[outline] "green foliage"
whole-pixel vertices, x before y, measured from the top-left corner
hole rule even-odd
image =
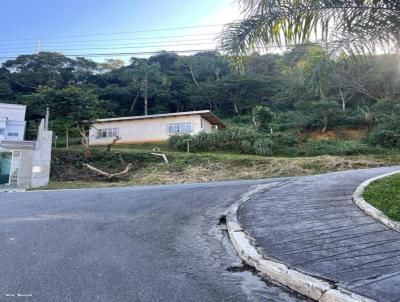
[[[121,172],[129,162],[132,166],[132,170],[142,168],[151,163],[159,162],[159,159],[148,152],[144,153],[135,153],[121,152],[120,155],[124,162],[121,162],[120,157],[114,152],[108,152],[103,149],[70,150],[69,150],[61,149],[54,149],[52,153],[51,170],[51,178],[63,181],[71,181],[80,180],[93,181],[98,180],[98,176],[82,165],[88,163],[98,168],[111,173]]]
[[[82,58],[67,58],[61,54],[44,52],[33,55],[26,55],[4,62],[0,70],[0,102],[28,104],[27,121],[27,138],[35,139],[38,121],[44,116],[46,107],[50,107],[50,127],[59,138],[59,145],[64,145],[62,136],[68,132],[71,142],[78,138],[95,118],[143,115],[147,98],[148,113],[162,113],[209,109],[225,120],[230,129],[210,134],[202,134],[193,138],[192,150],[255,153],[253,146],[258,139],[269,139],[274,143],[270,147],[274,155],[305,155],[306,138],[309,132],[333,132],[337,134],[343,129],[361,129],[370,133],[365,141],[372,146],[399,147],[400,75],[397,55],[364,56],[356,60],[337,58],[329,62],[324,48],[313,44],[294,47],[282,54],[268,54],[262,55],[255,53],[248,57],[241,73],[236,72],[227,58],[215,51],[199,53],[191,56],[180,56],[174,53],[164,52],[149,58],[134,58],[125,66],[119,61],[109,60],[101,64]],[[172,137],[169,143],[176,150],[187,150],[182,138]],[[334,146],[324,147],[318,153],[335,153]],[[254,131],[254,122],[260,126]],[[339,143],[336,149],[343,147]]]
[[[66,127],[76,127],[82,125],[86,122],[93,121],[102,111],[98,97],[91,89],[84,89],[74,86],[69,86],[62,89],[57,89],[45,87],[40,88],[37,92],[25,98],[33,112],[41,113],[43,114],[48,107],[51,113],[58,119],[58,124],[62,124]]]
[[[235,22],[226,26],[221,37],[221,43],[226,53],[232,55],[236,61],[242,62],[244,55],[248,54],[249,50],[255,50],[259,47],[290,45],[318,41],[323,41],[324,46],[336,54],[360,53],[373,51],[377,48],[386,49],[389,45],[398,46],[399,39],[398,30],[400,23],[398,16],[400,10],[397,1],[378,0],[372,1],[358,1],[354,0],[346,1],[329,0],[309,1],[301,1],[261,0],[255,1],[239,0],[245,18],[239,22]]]
[[[400,100],[392,100],[384,99],[379,101],[372,107],[377,123],[377,124],[368,135],[367,141],[372,145],[387,147],[393,147],[400,148]]]
[[[255,139],[255,135],[253,131],[245,129],[237,128],[232,128],[210,133],[201,133],[198,135],[194,136],[194,140],[192,145],[194,150],[199,151],[212,151],[243,152],[247,152],[249,149],[249,145],[252,145]]]
[[[253,149],[253,144],[257,137],[254,131],[248,129],[234,128],[230,128],[210,133],[203,132],[192,137],[189,135],[179,135],[171,136],[168,141],[170,147],[173,149],[182,151],[186,149],[185,139],[190,138],[194,140],[191,143],[191,150],[196,152],[217,151],[252,153]]]
[[[392,147],[400,148],[400,121],[398,116],[394,118],[386,121],[374,128],[369,134],[367,140],[371,145],[378,146],[393,148]]]
[[[378,153],[382,153],[382,150],[378,148],[374,148],[362,143],[362,142],[355,140],[319,140],[321,141],[313,140],[309,140],[304,149],[303,154],[307,156],[330,155],[357,155]]]
[[[254,118],[259,128],[266,129],[273,118],[273,114],[270,108],[269,108],[265,106],[256,106],[253,111]]]
[[[371,183],[364,191],[363,196],[367,202],[371,204],[382,211],[390,218],[397,221],[400,221],[400,175],[398,174],[393,176],[381,179]]]
[[[271,156],[272,154],[272,147],[273,143],[271,139],[267,138],[258,138],[254,143],[253,147],[255,154],[262,156]]]
[[[169,137],[168,142],[167,142],[169,147],[172,149],[180,151],[184,151],[187,150],[187,144],[186,140],[191,139],[192,139],[192,136],[188,134],[185,134],[181,135],[174,135]]]
[[[297,132],[291,132],[279,133],[275,133],[269,136],[270,140],[273,142],[272,147],[272,152],[274,155],[289,156],[296,156],[300,155],[300,147],[301,140],[300,138],[301,134]]]

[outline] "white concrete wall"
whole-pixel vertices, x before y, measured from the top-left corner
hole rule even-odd
[[[5,140],[10,141],[20,141],[24,140],[25,128],[26,125],[25,122],[7,121],[7,124],[4,133]],[[18,133],[18,136],[10,135],[13,133]]]
[[[6,104],[0,103],[0,127],[4,133],[0,133],[0,140],[18,141],[22,141],[24,139],[26,122],[25,123],[26,106],[22,105]],[[11,133],[18,133],[18,136],[12,136]],[[6,135],[9,133],[11,135]]]
[[[33,152],[32,156],[31,173],[31,180],[30,187],[35,188],[47,185],[49,181],[50,175],[51,156],[52,144],[52,131],[45,130],[45,122],[43,118],[39,127],[38,135]]]
[[[14,121],[25,121],[26,106],[25,105],[21,105],[9,104],[0,103],[0,117],[5,117],[9,120]]]
[[[206,127],[205,131],[209,132],[211,131],[211,127],[207,121],[202,123],[202,117],[199,115],[189,115],[185,116],[179,116],[152,118],[141,119],[126,121],[116,121],[96,123],[95,122],[89,132],[89,145],[104,145],[112,142],[114,138],[103,138],[97,139],[97,129],[112,128],[118,128],[118,134],[121,139],[117,143],[134,143],[157,142],[166,141],[172,134],[168,134],[168,125],[176,123],[192,123],[192,130],[191,135],[195,135],[203,131],[204,126]]]
[[[13,147],[11,150],[7,148],[2,150],[4,152],[9,152],[13,154],[11,165],[12,170],[17,172],[18,176],[17,183],[17,187],[24,188],[29,188],[31,184],[32,166],[32,162],[33,150],[24,148]],[[15,155],[18,152],[20,152],[20,156],[18,159]]]
[[[19,166],[19,168],[18,187],[27,188],[31,187],[32,168],[32,164],[33,150],[21,150],[21,156]]]

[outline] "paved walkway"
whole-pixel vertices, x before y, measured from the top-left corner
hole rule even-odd
[[[366,179],[400,169],[400,168],[382,168],[334,173],[323,175],[297,178],[281,183],[281,186],[261,194],[241,206],[239,213],[239,220],[246,231],[255,239],[260,251],[265,256],[282,262],[297,270],[337,282],[342,287],[376,300],[385,302],[400,301],[400,234],[375,221],[360,210],[352,203],[352,195],[356,188]]]

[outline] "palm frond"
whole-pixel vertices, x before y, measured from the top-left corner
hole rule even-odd
[[[220,43],[226,54],[238,57],[248,54],[260,48],[267,49],[271,47],[278,47],[302,44],[307,42],[320,43],[330,46],[334,49],[347,48],[347,53],[355,52],[359,53],[374,51],[378,49],[397,49],[400,45],[400,1],[386,0],[237,0],[246,18],[242,21],[226,25],[220,37]]]

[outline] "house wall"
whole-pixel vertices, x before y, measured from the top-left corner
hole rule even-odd
[[[2,152],[12,153],[12,157],[11,164],[12,169],[11,173],[16,172],[17,174],[16,184],[12,184],[10,185],[25,188],[29,188],[31,183],[32,167],[32,160],[33,150],[30,149],[20,148],[3,149]],[[20,153],[20,156],[16,157],[16,153]],[[12,178],[11,174],[9,178]]]
[[[20,105],[8,104],[4,104],[0,103],[0,140],[15,141],[22,141],[24,138],[26,124],[25,120],[26,106]],[[18,133],[18,136],[10,135],[13,133]]]
[[[208,133],[212,132],[212,124],[208,121],[202,117],[201,118],[203,131]]]
[[[4,134],[5,140],[10,141],[21,141],[24,139],[25,127],[25,122],[8,121],[5,129]],[[18,136],[12,135],[12,133],[18,133]]]
[[[142,119],[126,121],[116,121],[97,123],[93,125],[89,132],[89,145],[104,145],[112,142],[114,138],[103,138],[97,139],[97,129],[108,128],[118,128],[118,134],[121,139],[117,142],[120,144],[125,143],[163,142],[167,140],[172,134],[168,134],[168,125],[175,123],[192,123],[192,130],[191,135],[195,135],[203,131],[211,132],[211,127],[208,121],[204,120],[200,115],[189,115],[185,116],[178,116]]]
[[[21,154],[19,168],[18,187],[26,188],[30,188],[31,186],[32,170],[32,164],[33,150],[21,150]]]
[[[23,105],[7,104],[0,103],[0,117],[5,117],[12,121],[25,121],[26,106]]]

